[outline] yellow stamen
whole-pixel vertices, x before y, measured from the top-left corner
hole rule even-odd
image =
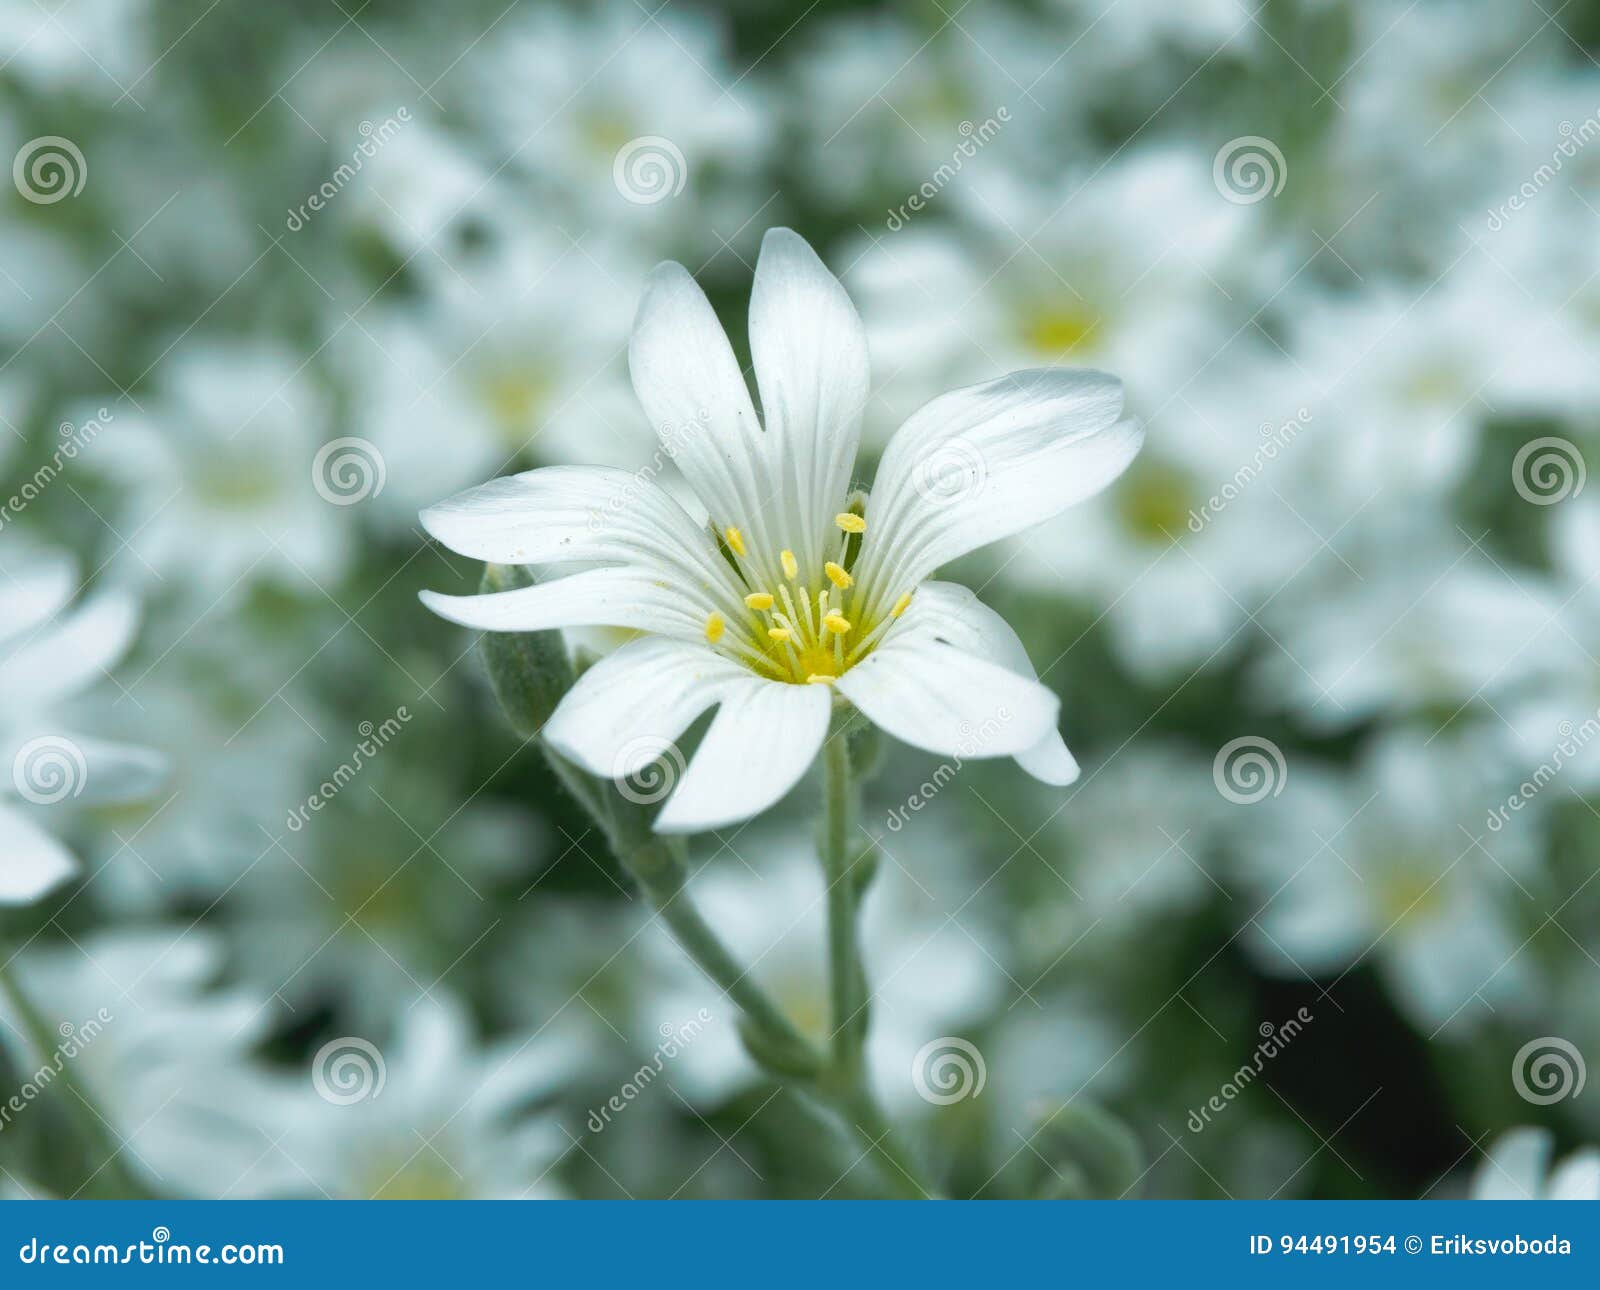
[[[720,614],[713,612],[708,617],[705,624],[705,635],[708,642],[714,644],[722,637],[725,629],[725,621]]]
[[[797,577],[798,567],[796,558],[791,550],[785,549],[780,553],[780,560],[785,577],[793,581]]]
[[[780,642],[787,642],[792,638],[792,634],[789,629],[782,627],[774,627],[767,630],[767,634],[770,639]]]
[[[853,585],[854,578],[837,563],[830,561],[824,564],[824,571],[829,580],[837,587],[841,589],[847,589]]]
[[[774,598],[770,593],[758,592],[746,596],[744,602],[748,608],[758,611],[763,611],[771,609],[774,603]]]
[[[807,684],[815,684],[832,685],[836,679],[834,676],[825,674],[809,674],[806,679]]]
[[[913,592],[907,591],[897,600],[891,610],[891,618],[897,618],[903,614],[911,602]]]
[[[729,548],[737,555],[743,558],[746,554],[746,547],[742,533],[737,527],[729,526],[724,531],[724,537]]]
[[[835,515],[835,522],[840,529],[847,533],[858,534],[865,532],[866,524],[864,517],[846,512]]]
[[[829,613],[823,620],[823,627],[841,636],[849,632],[852,628],[852,624],[838,612],[834,611]]]

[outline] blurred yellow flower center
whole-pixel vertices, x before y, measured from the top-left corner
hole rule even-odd
[[[1150,461],[1140,463],[1129,475],[1115,495],[1124,524],[1131,534],[1143,540],[1164,543],[1183,535],[1196,499],[1195,490],[1187,474],[1169,465]]]
[[[536,372],[522,369],[496,373],[484,381],[482,391],[484,406],[500,428],[512,433],[516,441],[514,446],[521,447],[526,432],[547,403],[551,392],[551,382]]]
[[[1022,340],[1029,348],[1042,355],[1055,356],[1072,352],[1086,346],[1091,336],[1100,326],[1100,317],[1083,302],[1069,302],[1042,307],[1025,315],[1022,328]]]

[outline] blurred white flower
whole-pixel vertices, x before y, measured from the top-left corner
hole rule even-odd
[[[1504,830],[1488,834],[1482,824],[1487,808],[1504,798],[1513,781],[1503,753],[1490,739],[1447,732],[1430,741],[1421,731],[1403,728],[1384,735],[1363,751],[1357,770],[1346,783],[1302,756],[1292,762],[1282,796],[1235,808],[1236,837],[1245,875],[1263,903],[1249,922],[1244,942],[1267,968],[1290,979],[1335,980],[1360,964],[1376,968],[1403,1012],[1430,1038],[1453,1023],[1470,1027],[1483,1022],[1486,1011],[1527,1005],[1531,964],[1523,960],[1512,920],[1519,906],[1533,906],[1535,822],[1515,815]]]
[[[501,230],[491,244],[459,259],[452,271],[435,273],[425,300],[375,311],[360,327],[343,330],[339,343],[357,377],[356,433],[376,446],[387,466],[386,486],[371,506],[389,525],[413,528],[417,509],[442,493],[501,471],[519,459],[572,460],[636,469],[650,462],[655,440],[627,389],[624,361],[626,332],[622,324],[644,274],[644,266],[610,248],[558,242],[521,224]]]
[[[274,1190],[344,1199],[544,1199],[562,1194],[550,1172],[571,1149],[576,1136],[563,1130],[556,1114],[545,1106],[587,1058],[583,1046],[559,1028],[522,1041],[479,1042],[461,1005],[437,985],[429,994],[396,1003],[392,1035],[333,1039],[294,1077],[277,1075],[258,1092],[258,1115],[274,1132],[273,1148],[258,1169],[258,1186],[271,1174]]]
[[[21,988],[59,1034],[78,1033],[77,1053],[66,1060],[122,1146],[119,1162],[151,1186],[182,1194],[229,1195],[234,1189],[269,1148],[276,1133],[259,1121],[259,1108],[239,1095],[249,1080],[249,1053],[265,1034],[270,1015],[266,995],[244,987],[211,988],[224,963],[224,943],[212,930],[194,928],[102,931],[67,944],[25,949],[12,964]],[[0,999],[1,1037],[21,1034],[6,1002]],[[32,1053],[26,1067],[53,1055]]]
[[[125,803],[149,794],[162,777],[165,762],[152,751],[76,733],[68,705],[76,696],[106,677],[131,644],[138,623],[135,601],[123,592],[102,592],[73,606],[79,576],[74,561],[58,553],[13,551],[0,568],[0,715],[0,822],[0,905],[32,902],[74,874],[78,867],[72,853],[41,826],[53,811],[88,805]]]
[[[1170,145],[1130,152],[1096,170],[1084,167],[1064,180],[1039,183],[1005,171],[973,167],[945,194],[971,230],[956,236],[930,223],[875,238],[853,263],[847,277],[863,308],[889,422],[955,380],[977,379],[982,371],[1055,362],[1092,366],[1118,373],[1148,409],[1173,401],[1216,356],[1229,332],[1250,313],[1240,278],[1260,277],[1271,260],[1272,246],[1261,237],[1256,210],[1224,201],[1211,180],[1209,163],[1196,153]]]
[[[1568,664],[1574,646],[1554,623],[1562,601],[1548,581],[1525,569],[1510,570],[1472,547],[1461,533],[1452,538],[1450,518],[1418,506],[1402,514],[1368,515],[1285,589],[1261,615],[1274,646],[1257,660],[1251,682],[1265,706],[1289,709],[1314,729],[1343,729],[1379,715],[1406,715],[1436,704],[1447,719],[1472,700],[1510,691]]]
[[[206,607],[271,579],[314,600],[345,569],[353,520],[347,509],[328,501],[329,483],[318,478],[318,451],[327,428],[327,407],[305,362],[277,344],[193,341],[181,344],[161,366],[160,397],[148,404],[142,417],[131,412],[97,442],[93,462],[124,485],[119,558],[130,573],[158,579],[167,591]]]
[[[729,67],[715,22],[680,10],[650,13],[599,6],[579,14],[550,7],[519,14],[463,61],[467,114],[481,125],[494,152],[493,162],[532,181],[544,197],[561,199],[581,229],[623,228],[665,251],[677,234],[711,225],[731,237],[771,193],[755,184],[774,125],[761,78],[746,79]]]
[[[1600,1150],[1589,1146],[1573,1153],[1557,1164],[1552,1163],[1553,1137],[1546,1128],[1522,1127],[1506,1131],[1492,1143],[1472,1178],[1471,1197],[1478,1200],[1600,1200]]]
[[[544,732],[553,746],[593,773],[619,779],[650,766],[710,706],[722,706],[655,825],[666,832],[709,830],[760,812],[782,797],[810,767],[827,733],[835,691],[888,733],[938,755],[1011,756],[1046,783],[1070,783],[1077,770],[1055,726],[1059,700],[1036,679],[1015,633],[962,587],[924,580],[945,562],[1044,520],[1105,486],[1131,462],[1143,438],[1137,420],[1121,420],[1121,384],[1101,373],[1040,368],[939,397],[906,422],[880,463],[873,495],[853,510],[849,491],[867,386],[866,337],[847,295],[805,242],[786,229],[765,238],[751,302],[751,343],[769,429],[760,429],[741,370],[706,298],[681,265],[663,264],[651,278],[629,349],[636,390],[662,441],[712,516],[710,528],[697,524],[647,477],[561,466],[495,481],[424,512],[425,527],[461,555],[503,563],[601,562],[604,566],[510,593],[462,597],[423,592],[424,603],[442,616],[477,629],[528,631],[587,625],[630,627],[649,634],[594,665],[562,700]]]

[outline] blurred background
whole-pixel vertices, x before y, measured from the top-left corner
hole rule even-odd
[[[1043,363],[1101,367],[1122,377],[1149,444],[1111,491],[953,572],[1016,625],[1062,710],[1082,779],[1050,791],[1003,762],[953,765],[895,746],[866,800],[885,857],[865,911],[878,1091],[934,1176],[956,1196],[1039,1195],[1075,1166],[1048,1128],[1104,1113],[1128,1128],[1139,1161],[1109,1192],[1170,1198],[1600,1194],[1600,1092],[1584,1064],[1600,1058],[1600,484],[1584,485],[1600,440],[1600,8],[1519,0],[1051,0],[801,5],[380,0],[39,0],[0,7],[0,391],[0,919],[0,1188],[9,1195],[765,1197],[874,1194],[871,1170],[742,1057],[731,1006],[687,967],[581,814],[499,716],[471,636],[421,610],[418,589],[474,590],[479,571],[424,539],[416,509],[494,475],[560,461],[647,468],[656,447],[628,386],[624,348],[645,273],[677,258],[704,283],[740,351],[755,250],[768,226],[796,227],[850,287],[873,347],[868,464],[906,414],[945,389]],[[695,889],[710,917],[803,1026],[827,1022],[811,782],[766,818],[694,843]]]

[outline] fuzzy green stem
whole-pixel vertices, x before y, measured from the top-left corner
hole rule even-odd
[[[686,954],[717,987],[741,1010],[747,1020],[746,1035],[760,1060],[786,1074],[815,1073],[822,1067],[822,1055],[796,1028],[760,984],[743,968],[707,923],[687,892],[687,868],[679,845],[658,838],[630,850],[621,859]]]
[[[923,1184],[911,1159],[895,1138],[892,1127],[871,1089],[865,1069],[864,1052],[869,1020],[869,1000],[865,970],[860,953],[858,930],[860,885],[853,870],[863,851],[854,840],[861,791],[852,771],[847,730],[835,728],[824,746],[824,808],[820,842],[827,893],[830,994],[833,1031],[829,1063],[820,1080],[820,1091],[868,1150],[877,1156],[881,1175],[898,1197],[926,1199],[934,1194]]]

